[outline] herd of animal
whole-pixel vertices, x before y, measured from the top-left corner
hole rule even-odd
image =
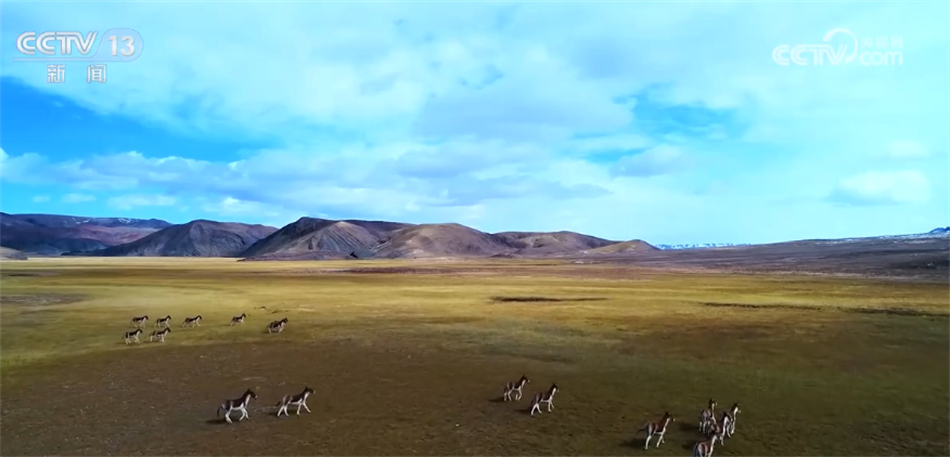
[[[143,329],[149,319],[148,315],[132,317],[131,324],[137,329],[123,333],[123,337],[126,344],[140,343],[139,336],[144,333]],[[154,330],[150,335],[149,341],[154,342],[165,342],[166,335],[171,332],[170,326],[171,316],[169,315],[164,317],[158,318],[155,322],[155,327],[161,327],[161,330]],[[266,329],[268,333],[279,333],[283,331],[289,321],[285,316],[285,318],[269,323]],[[182,328],[199,326],[203,316],[199,315],[193,317],[186,317],[181,325]],[[247,316],[243,312],[241,315],[233,317],[230,322],[230,326],[243,325]]]
[[[226,400],[219,406],[216,414],[219,418],[223,411],[226,422],[233,423],[230,418],[231,412],[240,412],[239,422],[245,419],[249,418],[247,407],[251,399],[257,399],[257,394],[249,388],[238,398]],[[306,385],[304,389],[300,394],[283,396],[277,404],[278,408],[277,417],[280,417],[282,413],[287,416],[290,416],[288,410],[290,406],[296,406],[296,414],[299,415],[302,408],[311,413],[306,404],[307,398],[316,391]]]
[[[241,421],[249,417],[247,407],[251,399],[256,399],[258,395],[249,388],[239,398],[227,400],[219,406],[217,413],[219,417],[223,411],[226,422],[232,423],[230,416],[233,412],[240,412],[242,416],[237,420]],[[297,406],[296,412],[298,416],[302,407],[309,413],[311,412],[306,404],[307,398],[314,393],[313,389],[306,386],[300,394],[283,396],[281,401],[277,403],[278,409],[277,418],[283,414],[289,416],[288,407]],[[131,322],[135,330],[124,332],[124,340],[127,345],[140,342],[139,338],[149,319],[148,315],[132,317]],[[150,336],[150,341],[165,342],[166,335],[171,332],[170,325],[172,316],[168,315],[155,320],[155,327],[161,327],[160,331],[155,329]],[[281,333],[289,322],[286,317],[269,323],[266,328],[267,333]],[[200,327],[202,316],[198,315],[193,317],[186,317],[180,327]],[[243,325],[247,316],[245,312],[240,315],[232,317],[229,326]]]
[[[696,443],[693,448],[693,457],[711,457],[717,440],[723,446],[725,438],[733,438],[737,416],[740,411],[739,403],[734,403],[728,411],[723,411],[720,420],[716,419],[715,410],[717,403],[714,399],[710,399],[707,407],[701,411],[699,422],[699,432],[706,436],[705,440]],[[675,418],[667,411],[659,420],[649,422],[636,433],[646,432],[644,450],[648,449],[651,439],[656,438],[656,449],[664,442],[665,434],[671,422],[675,422]],[[546,404],[548,412],[552,412],[554,396],[559,388],[555,382],[546,391],[536,393],[531,401],[530,410],[530,415],[541,414],[541,405]],[[503,401],[517,401],[522,398],[523,388],[531,381],[523,374],[519,380],[507,382],[504,388]]]
[[[700,412],[699,432],[707,437],[693,446],[693,457],[711,457],[717,441],[723,446],[725,438],[733,438],[737,416],[740,411],[739,404],[735,402],[728,411],[722,411],[720,419],[716,418],[715,410],[717,403],[714,399],[710,399],[707,407]],[[240,412],[239,422],[249,418],[247,408],[251,399],[257,399],[257,394],[248,388],[239,398],[224,401],[217,410],[217,417],[223,412],[226,423],[233,423],[230,417],[233,412]],[[676,419],[667,411],[659,420],[649,422],[636,433],[646,432],[644,450],[648,449],[650,441],[656,438],[656,449],[662,444],[669,424]],[[278,403],[277,418],[283,414],[289,416],[288,408],[296,405],[296,415],[300,414],[301,409],[311,412],[306,404],[307,398],[315,391],[306,386],[301,393],[293,395],[284,395]],[[554,409],[553,400],[559,389],[555,382],[545,391],[536,393],[532,398],[529,412],[531,416],[542,413],[541,406],[545,405],[548,413]],[[519,380],[506,382],[502,400],[516,402],[522,398],[524,387],[531,381],[523,374]],[[131,323],[137,329],[124,333],[125,343],[140,342],[138,338],[150,317],[146,315],[132,318]],[[150,341],[165,342],[165,337],[170,331],[171,315],[156,319],[155,326],[163,329],[153,331],[150,336]],[[289,322],[286,317],[269,323],[266,328],[267,333],[281,333]],[[203,316],[185,317],[181,327],[199,327]],[[230,326],[243,325],[247,316],[243,313],[232,318],[230,322]]]

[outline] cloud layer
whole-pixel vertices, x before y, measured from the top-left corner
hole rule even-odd
[[[104,116],[130,117],[169,134],[269,145],[216,156],[199,150],[166,150],[144,141],[133,151],[106,151],[74,158],[25,146],[1,154],[3,185],[38,187],[66,184],[70,194],[97,195],[112,210],[177,208],[187,212],[284,223],[301,215],[402,219],[415,222],[458,221],[489,229],[573,229],[616,238],[653,237],[668,241],[756,241],[811,236],[853,235],[874,220],[879,232],[912,230],[910,224],[946,225],[948,88],[947,4],[921,4],[912,9],[889,4],[668,3],[573,4],[429,3],[425,4],[243,3],[223,7],[213,3],[64,4],[55,12],[22,2],[4,7],[3,55],[15,54],[13,36],[21,29],[45,29],[67,21],[76,30],[105,30],[120,23],[138,30],[148,46],[137,62],[111,65],[108,85],[45,84],[42,64],[4,65],[1,74],[57,95]],[[843,19],[858,37],[902,36],[903,66],[779,66],[771,60],[772,48],[780,44],[816,43]],[[890,209],[919,215],[888,222],[873,211],[885,202]],[[853,222],[829,227],[825,223],[834,211]]]

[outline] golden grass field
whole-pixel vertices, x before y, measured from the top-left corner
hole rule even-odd
[[[735,436],[716,448],[715,455],[950,455],[950,306],[947,283],[808,276],[745,275],[637,269],[630,267],[516,260],[481,261],[239,262],[231,259],[117,258],[54,258],[0,263],[0,454],[14,455],[690,455],[701,410],[711,396],[724,408],[737,401],[741,406]],[[228,425],[214,418],[217,406],[251,387],[258,395],[245,422]],[[298,393],[306,384],[317,391],[307,402],[313,413],[276,419],[276,402],[285,394]],[[668,411],[676,418],[662,446],[644,451],[640,428]],[[552,414],[527,415],[529,397],[554,382],[560,387]],[[121,340],[132,316],[144,314],[151,318],[142,344],[129,347]],[[503,384],[524,374],[531,379],[520,403],[500,402]],[[173,325],[166,343],[147,343],[155,318],[171,314]],[[287,316],[287,330],[277,335],[265,334],[266,323]],[[184,317],[202,314],[200,328],[179,328]],[[247,313],[244,326],[229,327],[231,316]]]

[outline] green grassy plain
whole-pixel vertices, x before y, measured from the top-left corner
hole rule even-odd
[[[208,455],[688,455],[697,439],[697,416],[711,396],[724,408],[737,401],[741,406],[735,437],[716,449],[716,455],[950,455],[950,306],[947,283],[850,278],[674,272],[605,265],[579,265],[549,261],[499,261],[237,262],[230,259],[113,258],[58,258],[0,263],[0,453],[18,455]],[[244,423],[225,426],[214,420],[215,409],[224,399],[237,397],[249,386],[259,395]],[[313,414],[276,419],[273,406],[282,395],[300,391],[305,384],[317,390],[308,403]],[[677,418],[660,449],[644,450],[639,428],[668,410]],[[552,414],[526,415],[529,397],[554,382],[560,386]],[[152,319],[140,346],[128,347],[120,339],[132,316],[144,314]],[[518,405],[498,402],[503,384],[525,374],[532,380]],[[172,315],[172,332],[164,344],[146,342],[154,318]],[[288,329],[278,336],[264,333],[266,323],[288,316]],[[179,329],[184,316],[203,315],[201,328]],[[245,326],[229,327],[230,318],[243,312],[248,316]]]

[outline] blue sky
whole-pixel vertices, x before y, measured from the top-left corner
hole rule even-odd
[[[631,2],[622,3],[302,2],[3,2],[0,66],[0,210],[11,212],[159,218],[178,223],[200,218],[283,225],[303,216],[462,223],[483,230],[572,230],[618,240],[640,238],[654,243],[757,242],[919,232],[950,224],[950,119],[948,3],[928,2],[807,3]],[[106,83],[86,83],[85,62],[66,63],[66,83],[46,84],[46,63],[14,61],[17,35],[25,31],[105,31],[114,27],[138,30],[145,46],[136,61],[107,64]],[[777,45],[822,44],[825,33],[839,27],[853,32],[861,52],[899,52],[903,61],[864,66],[860,59],[836,65],[777,65],[772,56]],[[856,48],[839,33],[829,43],[850,52]]]

